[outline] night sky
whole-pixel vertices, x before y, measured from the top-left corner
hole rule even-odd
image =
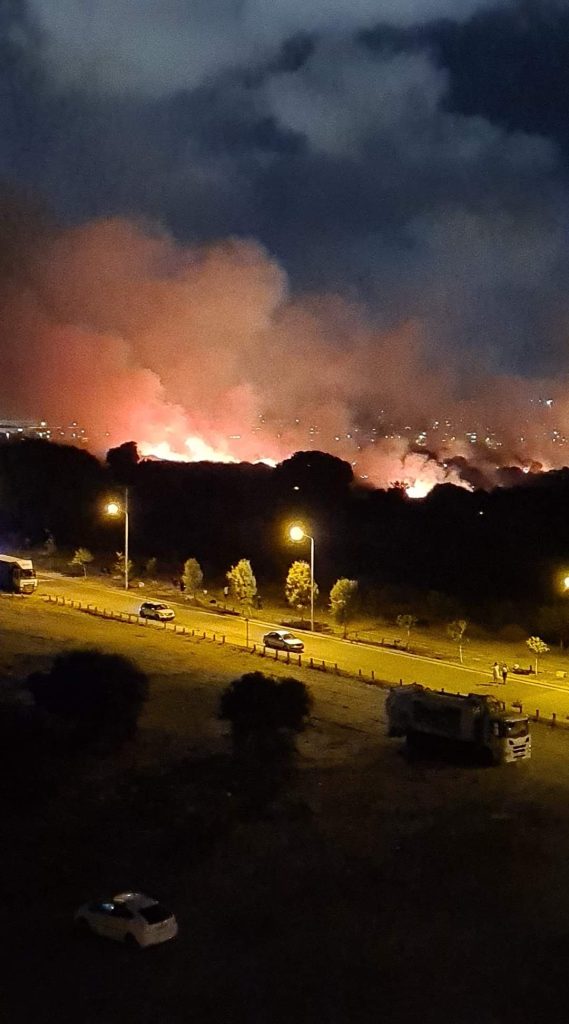
[[[569,430],[566,383],[569,366],[569,1],[488,3],[469,0],[246,0],[0,0],[0,173],[5,183],[0,280],[4,305],[0,395],[6,414],[83,418],[93,430],[110,386],[114,412],[104,416],[115,441],[136,430],[155,444],[188,432],[215,446],[262,415],[284,434],[283,451],[295,443],[289,419],[316,423],[324,440],[384,411],[414,427],[438,415],[469,416],[474,429],[501,429],[511,450],[537,414],[528,404],[541,397],[555,398],[556,426]],[[38,367],[33,386],[23,345]],[[541,431],[532,441],[542,458]]]

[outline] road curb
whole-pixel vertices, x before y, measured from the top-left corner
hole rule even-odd
[[[73,600],[60,595],[42,594],[41,598],[44,602],[73,609],[97,617],[157,630],[198,642],[207,641],[244,653],[249,653],[258,657],[281,663],[354,680],[381,690],[389,690],[398,684],[377,678],[373,669],[367,674],[361,669],[355,672],[340,668],[338,664],[297,654],[270,649],[256,643],[247,645],[227,640],[225,635],[216,631],[191,629],[171,622],[163,622],[142,618],[135,613],[119,612],[102,608],[94,604]],[[569,715],[564,718],[554,711],[550,716],[543,716],[539,708],[532,712],[525,711],[529,719],[537,725],[569,731]],[[524,714],[524,706],[520,701],[513,701],[510,707]]]

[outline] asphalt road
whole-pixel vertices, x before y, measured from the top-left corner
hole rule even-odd
[[[560,723],[569,719],[569,680],[549,680],[510,675],[506,686],[493,684],[489,665],[488,670],[446,661],[438,657],[428,657],[385,649],[332,636],[313,635],[308,631],[294,630],[305,641],[304,664],[311,658],[316,662],[324,661],[354,675],[361,672],[362,676],[396,684],[401,680],[405,683],[418,682],[433,688],[444,688],[454,692],[492,693],[509,703],[521,702],[523,709],[532,714],[539,710],[540,716],[550,718],[554,713]],[[136,613],[144,599],[163,599],[161,594],[150,589],[125,592],[114,583],[95,579],[68,578],[52,574],[42,574],[37,596],[51,594],[95,605],[108,610]],[[168,597],[166,602],[176,610],[176,623],[192,629],[225,636],[227,641],[245,647],[247,636],[250,644],[262,644],[262,635],[279,624],[257,618],[247,621],[241,617],[195,608],[181,598]],[[165,643],[173,639],[165,632]]]

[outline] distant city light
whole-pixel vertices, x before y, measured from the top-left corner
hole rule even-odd
[[[341,414],[336,422],[322,421],[312,413],[275,417],[273,413],[256,412],[245,425],[235,421],[218,432],[197,422],[192,430],[180,426],[149,423],[148,433],[139,425],[137,429],[138,450],[142,457],[181,462],[262,463],[273,468],[297,451],[318,449],[339,456],[349,462],[360,480],[368,480],[376,486],[390,486],[390,480],[407,481],[403,488],[409,498],[423,498],[435,486],[446,483],[472,489],[463,472],[461,459],[480,469],[482,487],[495,485],[500,468],[516,467],[525,474],[537,474],[565,464],[569,454],[569,424],[563,420],[563,408],[556,399],[537,395],[531,401],[533,413],[542,411],[536,419],[518,417],[517,429],[512,436],[501,433],[501,427],[486,414],[478,420],[471,411],[431,414],[420,420],[405,424],[389,408],[374,414],[374,423],[343,425]],[[50,422],[43,419],[11,421],[0,417],[0,443],[18,443],[32,438],[87,447],[99,456],[108,448],[107,439],[113,444],[120,442],[118,424],[110,431],[89,424],[89,436],[78,420],[64,419]],[[549,465],[544,456],[545,444],[553,454]]]

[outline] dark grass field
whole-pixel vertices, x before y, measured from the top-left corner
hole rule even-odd
[[[534,757],[530,763],[494,769],[436,754],[408,761],[399,741],[386,740],[380,694],[318,680],[314,721],[300,740],[297,771],[262,815],[245,805],[233,784],[224,735],[214,716],[219,692],[227,679],[247,669],[220,660],[216,648],[196,646],[183,658],[154,638],[149,646],[140,641],[137,661],[151,673],[152,695],[137,746],[111,763],[61,763],[51,796],[38,785],[38,799],[8,804],[0,822],[0,891],[4,922],[0,1011],[5,1022],[106,1024],[176,1022],[429,1022],[460,1024],[567,1022],[565,982],[569,952],[569,734],[534,728]],[[159,896],[175,910],[181,927],[177,941],[137,953],[102,940],[79,938],[72,929],[73,909],[87,898],[133,886]],[[27,622],[0,608],[0,662],[6,677],[62,647],[83,642],[126,653],[122,627],[64,613]],[[15,789],[22,769],[16,757],[11,769]]]

